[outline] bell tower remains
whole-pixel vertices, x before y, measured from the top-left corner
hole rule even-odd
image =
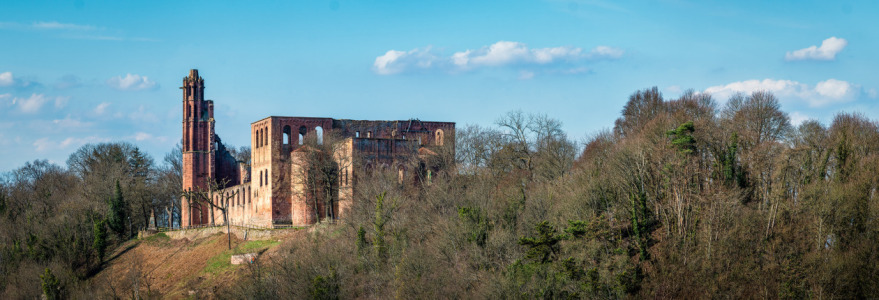
[[[204,99],[204,79],[198,75],[198,69],[192,69],[187,77],[183,78],[183,106],[183,127],[182,148],[183,164],[182,177],[184,190],[207,190],[209,187],[207,179],[216,179],[215,154],[214,148],[215,140],[213,110],[213,101]],[[205,224],[209,223],[209,206],[199,203],[188,203],[186,199],[182,199],[181,212],[182,226],[189,226]]]

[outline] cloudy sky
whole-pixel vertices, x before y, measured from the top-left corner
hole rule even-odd
[[[668,99],[687,89],[712,93],[721,104],[734,92],[773,91],[796,124],[810,117],[827,123],[837,111],[858,111],[879,120],[879,61],[876,57],[879,49],[879,2],[873,1],[478,1],[237,1],[229,5],[217,5],[218,1],[34,1],[4,0],[0,7],[0,173],[38,158],[64,164],[70,153],[88,142],[132,141],[159,159],[181,139],[181,81],[190,68],[198,68],[206,83],[206,97],[215,100],[217,131],[226,143],[237,146],[249,143],[249,123],[270,115],[307,116],[361,119],[418,119],[488,125],[505,112],[519,109],[560,119],[571,136],[577,139],[612,125],[628,96],[636,90],[657,85]]]

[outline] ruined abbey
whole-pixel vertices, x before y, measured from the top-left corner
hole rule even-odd
[[[290,117],[270,116],[251,123],[251,157],[249,162],[237,161],[226,149],[214,128],[215,123],[213,101],[204,99],[204,80],[194,68],[183,80],[183,120],[182,124],[183,180],[183,191],[206,191],[211,203],[182,198],[181,213],[182,227],[225,223],[219,208],[225,208],[230,223],[263,227],[290,226],[303,226],[326,220],[342,219],[351,208],[358,180],[377,170],[389,171],[398,174],[401,184],[430,178],[431,173],[442,167],[430,162],[441,148],[454,154],[454,142],[455,122],[428,122],[415,119],[396,121],[373,121],[304,117]]]

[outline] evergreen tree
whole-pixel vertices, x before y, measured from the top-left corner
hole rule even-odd
[[[44,275],[40,275],[41,281],[41,285],[43,292],[47,299],[52,300],[57,299],[61,299],[61,289],[60,282],[48,267],[47,269],[46,267]]]
[[[107,239],[106,220],[100,220],[94,223],[93,231],[94,237],[93,248],[96,252],[100,261],[104,261],[103,260],[107,246]]]
[[[116,233],[119,238],[123,237],[125,233],[125,223],[126,215],[125,204],[121,188],[119,181],[116,181],[114,196],[110,200],[109,207],[110,205],[110,211],[107,219],[108,227]]]

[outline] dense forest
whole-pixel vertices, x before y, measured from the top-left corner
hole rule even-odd
[[[457,130],[455,151],[438,151],[438,164],[454,165],[414,185],[400,183],[396,174],[379,170],[358,178],[354,206],[344,221],[321,226],[283,249],[280,257],[251,264],[241,279],[231,283],[216,297],[269,299],[288,298],[600,298],[865,298],[879,296],[879,194],[879,124],[858,113],[838,113],[828,126],[812,120],[793,126],[774,95],[764,92],[734,96],[719,103],[709,95],[690,91],[676,99],[664,100],[656,87],[632,93],[612,129],[600,131],[579,142],[564,133],[561,122],[548,116],[513,111],[499,118],[493,127],[467,126]],[[159,165],[131,144],[86,145],[70,156],[66,168],[38,160],[4,175],[0,187],[0,284],[3,298],[80,295],[89,289],[81,283],[101,268],[103,256],[152,220],[158,226],[173,225],[180,184],[180,149],[172,150]],[[238,158],[250,157],[247,148],[240,148]]]

